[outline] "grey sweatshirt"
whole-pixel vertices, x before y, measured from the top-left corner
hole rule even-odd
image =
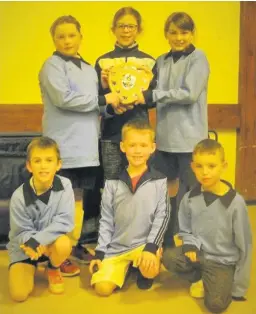
[[[214,194],[206,192],[201,192],[201,186],[198,186],[185,195],[181,202],[179,212],[179,222],[180,232],[186,251],[197,250],[201,250],[206,258],[223,264],[236,266],[232,295],[240,297],[245,295],[247,289],[249,284],[251,260],[252,258],[252,237],[248,214],[245,202],[242,196],[230,187],[230,190],[223,196],[218,196]]]
[[[158,82],[156,88],[153,92],[153,101],[157,103],[157,108],[156,141],[158,150],[169,152],[183,153],[192,152],[195,145],[201,140],[208,137],[207,95],[207,91],[209,72],[209,64],[203,51],[196,49],[188,55],[182,55],[178,61],[174,62],[173,58],[171,54],[164,54],[157,59]]]
[[[106,180],[102,198],[102,204],[99,234],[98,244],[96,248],[97,258],[104,259],[102,258],[124,253],[146,243],[145,250],[155,253],[162,243],[163,237],[166,230],[168,221],[170,216],[170,207],[167,189],[167,179],[162,174],[151,168],[141,177],[137,185],[135,192],[132,191],[131,180],[126,170],[120,175],[118,180]]]
[[[10,201],[10,223],[9,242],[7,245],[9,255],[11,263],[27,259],[28,257],[20,247],[20,246],[32,238],[36,240],[39,244],[46,245],[53,243],[56,239],[62,235],[72,231],[74,227],[74,210],[75,208],[74,193],[69,179],[59,176],[55,176],[48,204],[46,204],[39,199],[33,196],[30,192],[29,182],[22,184],[13,194]]]

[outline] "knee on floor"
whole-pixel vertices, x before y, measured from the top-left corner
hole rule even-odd
[[[12,299],[17,302],[24,302],[28,297],[31,291],[26,291],[25,289],[21,290],[15,289],[16,290],[11,290],[10,293]]]
[[[210,312],[215,313],[221,313],[225,311],[229,304],[225,303],[219,298],[215,298],[211,300],[207,299],[205,301],[205,305]]]
[[[116,286],[114,284],[105,282],[101,282],[103,283],[96,283],[94,288],[95,288],[96,293],[100,296],[104,296],[105,297],[110,296],[113,292]]]

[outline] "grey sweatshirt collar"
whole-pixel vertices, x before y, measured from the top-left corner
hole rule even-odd
[[[226,209],[228,208],[235,197],[236,193],[236,191],[235,191],[230,183],[224,180],[220,180],[231,188],[229,190],[225,195],[221,196],[217,195],[213,193],[204,191],[201,190],[201,185],[199,184],[193,189],[191,191],[189,195],[189,198],[192,198],[201,194],[203,194],[205,200],[206,206],[208,206],[212,204],[216,199],[219,199]]]
[[[37,198],[35,194],[31,192],[33,191],[32,190],[30,186],[29,180],[28,180],[24,183],[23,188],[24,198],[26,206],[28,206],[34,203],[35,202]],[[60,179],[58,176],[55,176],[53,182],[53,184],[51,190],[55,191],[59,191],[64,190],[64,188]]]

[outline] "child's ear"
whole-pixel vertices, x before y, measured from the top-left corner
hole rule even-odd
[[[227,161],[224,161],[223,164],[223,170],[226,170],[228,168],[228,164]]]
[[[31,166],[29,161],[26,161],[26,167],[29,172],[32,173],[32,171]]]
[[[120,144],[120,149],[124,154],[125,152],[124,143],[121,141]]]
[[[61,169],[62,165],[62,160],[60,160],[58,161],[57,172]]]
[[[193,172],[194,172],[195,165],[193,161],[191,161],[190,165]]]
[[[153,154],[155,152],[156,148],[156,143],[153,143],[152,145],[152,149],[151,154]]]

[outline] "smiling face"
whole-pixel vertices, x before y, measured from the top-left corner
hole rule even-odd
[[[155,144],[152,139],[152,136],[149,131],[145,130],[139,130],[131,129],[127,130],[124,138],[120,145],[122,152],[124,152],[129,163],[129,166],[132,166],[134,168],[140,168],[145,167],[150,156],[155,150]]]
[[[132,45],[136,40],[136,38],[138,34],[138,27],[139,27],[136,19],[133,15],[129,14],[128,14],[121,16],[117,21],[112,31],[116,37],[117,42],[120,46],[124,47],[128,47]]]
[[[173,23],[172,22],[169,26],[168,30],[167,30],[165,35],[167,39],[172,50],[173,51],[182,51],[187,49],[191,44],[193,40],[193,32],[189,30],[182,29],[178,27]]]
[[[60,170],[61,166],[61,162],[58,158],[56,153],[56,149],[52,147],[46,148],[34,147],[31,152],[30,157],[26,164],[28,171],[32,173],[35,185],[39,189],[45,189],[49,188],[52,184],[56,172]]]
[[[215,186],[220,182],[221,176],[223,172],[227,167],[227,163],[223,159],[223,155],[217,150],[213,152],[205,152],[197,153],[193,156],[193,160],[191,164],[192,169],[197,179],[202,186],[204,190],[210,191],[214,191]]]
[[[78,51],[81,43],[82,37],[81,33],[78,30],[75,24],[71,23],[64,23],[57,25],[57,26],[54,33],[53,38],[54,43],[57,51],[58,51],[64,55],[68,56],[77,57]]]

